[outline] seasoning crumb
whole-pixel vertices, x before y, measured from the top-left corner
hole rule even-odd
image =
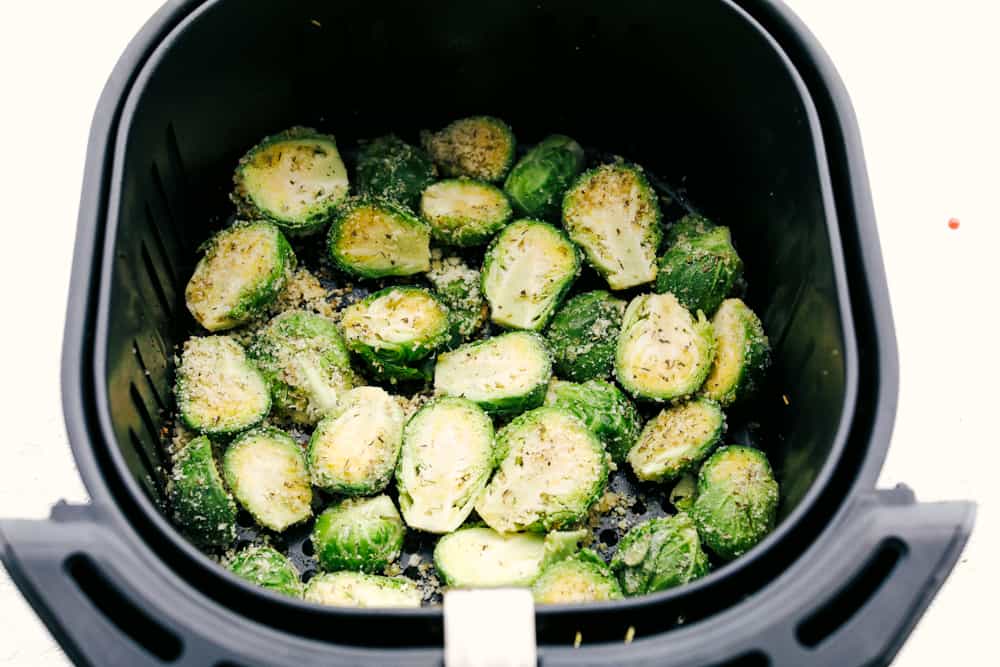
[[[321,28],[322,26],[321,22],[315,19],[310,19],[310,23],[316,27]]]
[[[788,395],[782,394],[782,399],[785,405],[790,405],[790,402],[787,396]]]
[[[573,643],[574,648],[579,648],[582,642],[582,633],[578,631],[577,631],[575,635],[574,644]]]
[[[630,644],[633,640],[635,636],[635,630],[634,626],[629,626],[626,633],[624,641],[625,644]]]

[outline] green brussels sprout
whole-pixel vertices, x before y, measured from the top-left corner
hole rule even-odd
[[[308,465],[313,484],[329,492],[351,496],[377,494],[388,485],[399,456],[405,415],[397,401],[382,389],[377,387],[360,387],[343,394],[336,410],[316,426],[308,446]]]
[[[438,356],[435,370],[434,385],[436,392],[444,395],[464,397],[474,402],[490,414],[507,415],[520,413],[542,404],[551,375],[551,357],[542,338],[537,334],[526,332],[512,332],[464,345],[451,352],[443,353]]]
[[[707,457],[718,443],[725,429],[725,416],[719,404],[710,399],[701,397],[666,408],[646,424],[638,440],[627,454],[627,459],[639,480],[663,482],[672,480],[691,470]]]
[[[525,531],[536,532],[553,530],[571,526],[585,518],[592,504],[601,497],[606,487],[609,471],[604,448],[599,439],[572,413],[561,408],[541,407],[518,416],[499,432],[497,437],[498,469],[476,504],[476,510],[485,523],[495,530],[503,533]]]
[[[565,135],[551,135],[543,140],[525,154],[512,169],[505,182],[504,189],[520,212],[526,215],[541,217],[554,217],[558,215],[563,196],[573,180],[579,175],[584,165],[584,151],[578,143]]]
[[[236,539],[235,523],[237,510],[235,502],[225,487],[216,463],[211,442],[206,436],[199,436],[186,444],[174,457],[170,480],[171,500],[175,520],[185,534],[201,547],[226,547]]]
[[[706,575],[711,567],[703,549],[694,523],[688,515],[682,512],[671,517],[652,519],[632,527],[619,543],[618,548],[610,564],[611,570],[616,573],[624,593],[629,596],[653,593],[684,584]]]
[[[345,571],[341,572],[320,574],[310,579],[306,587],[304,597],[306,601],[327,606],[372,608],[408,608],[421,606],[422,593],[414,582],[402,577],[390,577]]]
[[[481,293],[480,280],[480,272],[470,267],[460,257],[450,256],[433,260],[427,277],[439,299],[450,309],[454,326],[459,338],[467,339],[483,327],[489,317],[489,309]]]
[[[443,244],[464,247],[483,245],[511,220],[512,207],[504,192],[490,183],[466,179],[451,179],[438,182],[425,189],[420,200],[420,213],[430,226],[432,237]]]
[[[239,222],[219,232],[203,245],[206,253],[198,262],[185,291],[186,305],[193,317],[202,327],[213,332],[234,328],[261,314],[277,297],[284,288],[297,261],[291,247],[279,229],[268,221]]]
[[[719,351],[701,392],[727,407],[752,395],[757,391],[770,364],[770,346],[762,324],[756,314],[739,299],[726,299],[720,307],[711,321]]]
[[[544,569],[532,586],[532,593],[536,604],[562,604],[621,599],[623,595],[618,582],[601,557],[591,550],[585,549],[572,556],[555,562]]]
[[[552,349],[556,373],[561,377],[578,382],[611,376],[613,370],[615,350],[626,302],[616,298],[606,291],[594,291],[580,294],[571,298],[557,311],[548,328],[546,337]]]
[[[244,549],[231,558],[226,565],[231,572],[250,582],[273,591],[294,597],[303,597],[303,588],[299,573],[295,566],[288,558],[272,548],[265,546],[251,546]]]
[[[700,312],[696,319],[671,293],[640,295],[631,301],[625,312],[616,351],[615,368],[616,377],[626,391],[636,397],[660,401],[671,400],[691,395],[699,389],[708,375],[715,357],[716,344],[712,326]]]
[[[693,312],[701,311],[708,316],[712,315],[741,278],[743,265],[731,242],[729,229],[725,227],[716,227],[704,234],[686,239],[670,246],[659,262],[659,270],[656,282],[656,291],[660,293],[669,292],[675,295],[682,304]]]
[[[349,200],[337,209],[327,236],[329,255],[334,265],[346,273],[363,278],[373,278],[412,275],[428,271],[430,264],[430,227],[403,206],[390,200],[362,197]]]
[[[435,181],[437,170],[429,155],[421,149],[413,146],[390,134],[365,143],[361,148],[358,155],[356,174],[358,192],[362,194],[394,200],[406,206],[417,207],[422,191]]]
[[[396,473],[396,480],[401,512],[410,527],[432,533],[446,533],[457,529],[470,514],[494,467],[494,433],[491,419],[476,404],[463,398],[441,397],[429,403],[414,414],[404,427],[402,448]]]
[[[350,357],[342,334],[333,322],[319,315],[303,311],[286,311],[271,320],[265,328],[258,332],[248,349],[249,354],[270,385],[273,406],[281,415],[298,424],[313,425],[336,408],[339,397],[360,382],[350,366]]]
[[[426,289],[400,286],[385,288],[344,309],[341,323],[343,327],[349,349],[360,357],[378,378],[390,380],[413,380],[428,379],[429,371],[418,365],[452,339],[453,331],[449,310],[435,295]]]
[[[704,234],[715,229],[716,225],[705,217],[697,214],[689,214],[674,222],[667,230],[665,237],[665,242],[668,247],[676,244]]]
[[[689,512],[692,510],[697,493],[697,477],[691,473],[685,473],[674,486],[669,495],[669,501],[679,512]]]
[[[259,424],[267,415],[271,406],[271,398],[267,382],[260,372],[248,359],[243,348],[233,339],[227,336],[193,337],[184,343],[176,381],[175,391],[180,419],[187,427],[204,434],[220,436],[235,434]]]
[[[317,559],[321,567],[327,571],[350,570],[372,573],[379,572],[399,557],[406,530],[402,520],[391,499],[385,495],[368,498],[348,498],[330,506],[319,515],[314,526],[311,537]]]
[[[250,218],[267,218],[289,233],[306,234],[316,231],[329,221],[335,209],[348,194],[348,174],[337,148],[334,137],[318,133],[310,128],[296,127],[264,139],[241,158],[234,175],[235,188],[232,198],[244,216]]]
[[[471,178],[489,182],[497,182],[502,180],[510,168],[515,155],[515,138],[510,127],[500,119],[488,116],[477,116],[457,120],[436,133],[422,132],[421,137],[424,147],[447,176]]]
[[[301,448],[289,435],[275,428],[262,427],[241,435],[227,449],[223,458],[224,477],[239,504],[247,510],[261,526],[279,532],[312,516],[312,491],[305,458]]]
[[[639,435],[642,425],[641,418],[635,406],[615,385],[603,380],[590,380],[580,384],[564,381],[554,380],[550,382],[544,405],[562,408],[570,411],[601,439],[615,462],[622,462]]]
[[[511,223],[494,238],[486,252],[482,269],[482,290],[491,307],[491,321],[506,328],[539,331],[545,326],[580,272],[580,258],[576,248],[564,233],[551,225],[540,221],[524,219]]]
[[[727,446],[719,449],[703,464],[698,476],[697,495],[692,510],[692,515],[703,544],[720,558],[728,561],[740,556],[761,541],[774,528],[779,497],[779,488],[764,452],[745,446]]]
[[[656,194],[643,173],[640,167],[619,162],[600,166],[583,173],[565,195],[562,210],[563,224],[572,240],[584,250],[591,265],[604,276],[612,290],[621,290],[653,281],[657,275],[656,256],[661,240],[661,215]]]

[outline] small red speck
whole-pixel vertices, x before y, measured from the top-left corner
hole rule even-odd
[[[953,230],[957,230],[958,229],[960,225],[960,221],[956,218],[951,218],[948,222],[948,227]]]

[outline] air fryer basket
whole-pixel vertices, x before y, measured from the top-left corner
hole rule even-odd
[[[970,532],[975,509],[968,503],[916,504],[909,490],[874,491],[895,413],[897,373],[894,334],[860,145],[846,94],[825,56],[804,28],[777,2],[718,0],[432,3],[230,0],[179,0],[164,6],[135,39],[110,78],[94,119],[84,185],[63,357],[64,409],[74,454],[93,503],[84,507],[56,506],[48,522],[0,522],[4,563],[28,599],[73,659],[83,664],[441,664],[442,609],[366,610],[320,608],[257,589],[224,571],[185,541],[162,515],[163,420],[169,409],[174,347],[186,330],[182,291],[199,242],[226,219],[230,170],[242,151],[263,135],[293,124],[310,124],[336,134],[344,144],[391,130],[408,135],[473,112],[501,115],[528,144],[554,129],[641,163],[731,229],[748,267],[749,299],[771,335],[776,363],[751,425],[783,485],[778,529],[749,554],[691,585],[639,599],[536,609],[538,655],[545,664],[879,665],[890,661],[956,560]],[[630,626],[636,640],[622,643]]]

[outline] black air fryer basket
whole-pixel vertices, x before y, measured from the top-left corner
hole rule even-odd
[[[3,561],[20,589],[73,660],[89,665],[441,665],[445,632],[441,606],[408,610],[326,609],[259,589],[230,574],[183,539],[163,514],[163,430],[169,409],[174,347],[185,334],[183,286],[193,267],[196,244],[226,220],[231,170],[242,152],[262,136],[295,124],[314,125],[346,142],[395,130],[409,136],[467,114],[490,113],[506,119],[527,144],[554,130],[636,161],[671,184],[709,215],[730,226],[748,268],[749,304],[761,314],[776,356],[755,428],[782,485],[778,528],[746,556],[685,587],[620,601],[536,609],[537,658],[543,665],[881,665],[889,663],[956,562],[972,528],[974,508],[969,502],[918,504],[908,489],[874,490],[894,420],[898,376],[894,331],[858,130],[845,90],[818,43],[781,3],[764,0],[643,0],[364,2],[341,0],[174,0],[161,9],[134,39],[110,78],[94,118],[85,175],[64,344],[62,388],[66,423],[79,470],[93,500],[89,506],[56,505],[48,521],[5,520],[0,525]],[[484,605],[482,622],[504,634],[506,621]]]

